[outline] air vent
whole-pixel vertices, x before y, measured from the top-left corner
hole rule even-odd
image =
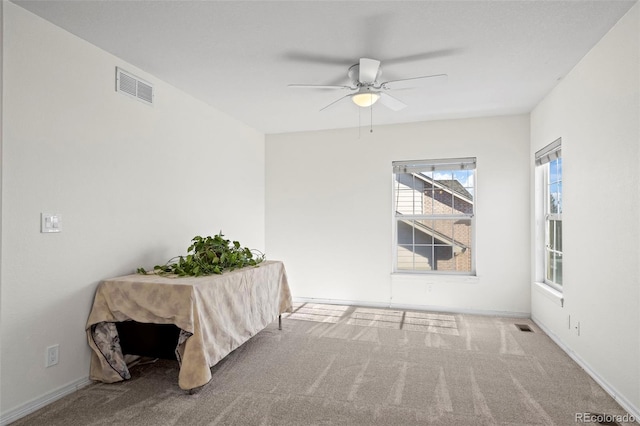
[[[135,98],[147,104],[153,104],[153,86],[149,83],[117,67],[116,68],[116,91]]]
[[[527,332],[533,332],[529,325],[525,324],[515,324],[515,325],[520,331]]]

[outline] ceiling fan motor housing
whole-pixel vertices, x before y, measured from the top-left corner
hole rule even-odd
[[[348,76],[353,86],[359,87],[368,86],[373,86],[378,80],[381,76],[383,68],[379,67],[375,78],[373,82],[363,83],[359,81],[360,69],[360,64],[353,64],[348,70]]]

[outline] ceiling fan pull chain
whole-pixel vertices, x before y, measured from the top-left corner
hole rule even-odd
[[[373,133],[373,105],[371,105],[370,108],[370,133]]]

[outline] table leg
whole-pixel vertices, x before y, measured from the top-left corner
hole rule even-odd
[[[281,315],[279,315],[278,319],[279,323],[278,328],[280,330],[282,330],[282,328]]]

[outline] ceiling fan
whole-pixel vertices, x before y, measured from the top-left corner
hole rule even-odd
[[[347,74],[350,80],[351,85],[324,85],[302,84],[290,84],[287,86],[292,88],[315,89],[325,89],[348,90],[350,93],[334,101],[320,110],[321,111],[335,104],[344,99],[349,98],[360,107],[370,107],[379,100],[384,105],[394,111],[398,111],[408,106],[404,103],[386,92],[392,90],[412,88],[418,87],[427,80],[442,79],[447,79],[447,74],[439,74],[379,82],[382,71],[379,60],[364,58],[360,58],[359,63],[352,65],[348,70]]]

